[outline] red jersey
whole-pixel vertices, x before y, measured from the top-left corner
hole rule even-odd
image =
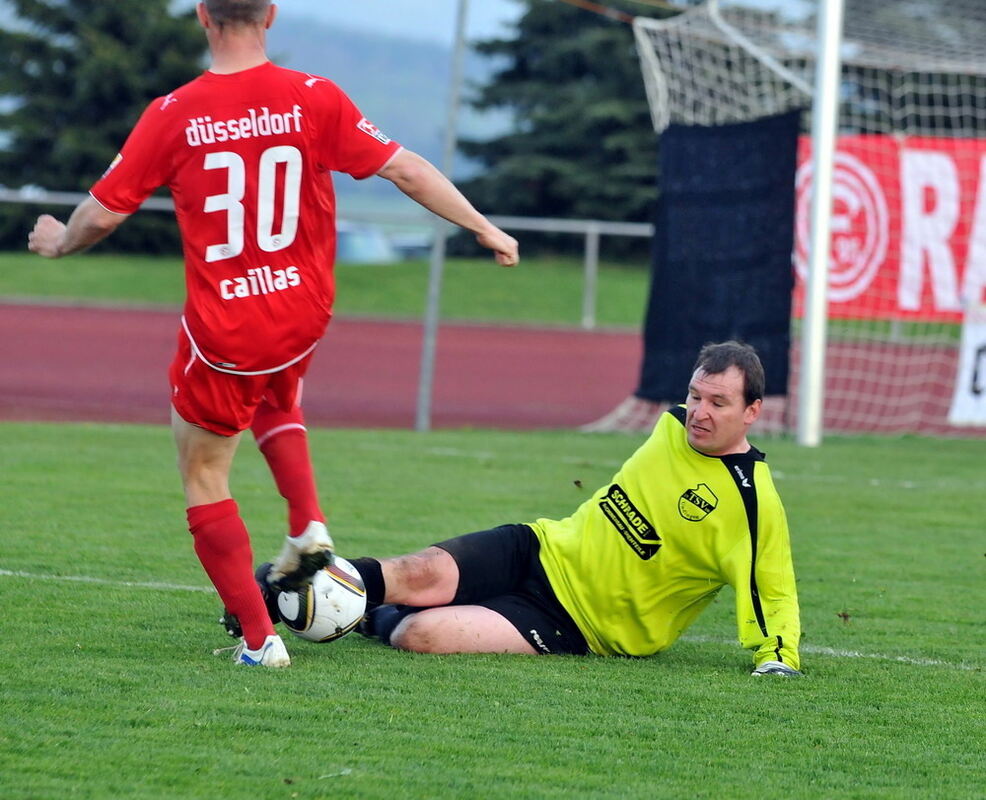
[[[358,179],[376,174],[401,148],[367,120],[343,92],[329,80],[268,64],[228,75],[208,72],[148,106],[112,165],[90,192],[107,211],[130,215],[158,186],[167,185],[172,192],[183,243],[187,293],[183,322],[197,354],[213,368],[237,374],[258,374],[280,370],[310,353],[328,325],[334,294],[335,200],[330,171],[345,172]]]

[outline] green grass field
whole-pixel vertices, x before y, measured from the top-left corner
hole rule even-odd
[[[445,319],[575,325],[581,322],[583,285],[582,264],[576,259],[538,258],[523,261],[518,268],[506,269],[496,266],[492,259],[451,259],[447,264],[442,296],[442,314]],[[28,253],[0,253],[0,297],[178,306],[184,301],[184,278],[182,262],[176,258],[86,254],[50,262]],[[384,266],[336,265],[337,294],[335,308],[337,314],[420,318],[424,309],[428,279],[428,264],[420,260]],[[599,275],[597,321],[601,327],[639,327],[644,316],[650,275],[643,264],[620,265],[602,264]]]
[[[805,450],[782,438],[763,441],[789,513],[802,608],[804,679],[751,679],[749,655],[736,645],[731,592],[727,589],[672,650],[649,659],[488,656],[422,656],[394,651],[355,635],[326,646],[290,639],[294,664],[288,671],[239,670],[212,649],[231,644],[215,621],[220,609],[192,552],[168,431],[157,427],[0,423],[0,600],[7,651],[0,663],[0,795],[6,800],[49,798],[601,798],[983,798],[986,784],[984,701],[986,566],[982,503],[986,490],[982,441],[830,437],[821,449]],[[566,513],[609,477],[641,438],[554,433],[315,431],[312,438],[316,468],[342,555],[391,555],[470,529]],[[234,472],[234,490],[251,531],[258,561],[274,555],[282,533],[284,508],[254,447],[244,442]]]

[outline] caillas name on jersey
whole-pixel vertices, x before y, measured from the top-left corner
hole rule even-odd
[[[282,112],[273,112],[264,105],[260,109],[248,108],[243,116],[218,121],[214,121],[211,116],[202,116],[189,119],[189,123],[185,130],[186,142],[193,147],[243,139],[301,132],[303,116],[301,106],[295,103],[290,111]]]
[[[248,269],[245,276],[230,278],[219,281],[218,286],[221,297],[225,300],[231,300],[253,296],[264,295],[282,291],[300,285],[302,281],[297,266],[290,266],[284,269],[273,269],[268,265],[256,268]]]

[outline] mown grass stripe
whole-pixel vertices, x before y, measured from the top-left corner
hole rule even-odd
[[[213,587],[191,586],[161,582],[142,582],[110,580],[90,576],[68,575],[46,575],[13,570],[0,569],[0,577],[11,577],[56,582],[71,582],[114,586],[124,588],[139,588],[157,590],[214,593]],[[980,671],[982,667],[961,663],[955,663],[942,660],[844,650],[818,645],[803,645],[799,648],[802,653],[829,656],[839,658],[854,658],[869,659],[902,663],[923,667],[941,667],[971,671]],[[681,641],[722,645],[735,645],[733,641],[708,637],[686,635],[681,637]]]

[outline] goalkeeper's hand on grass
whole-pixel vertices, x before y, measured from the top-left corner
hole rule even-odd
[[[777,675],[787,677],[800,677],[804,674],[779,661],[772,660],[765,662],[754,669],[751,674],[752,676],[773,675]]]

